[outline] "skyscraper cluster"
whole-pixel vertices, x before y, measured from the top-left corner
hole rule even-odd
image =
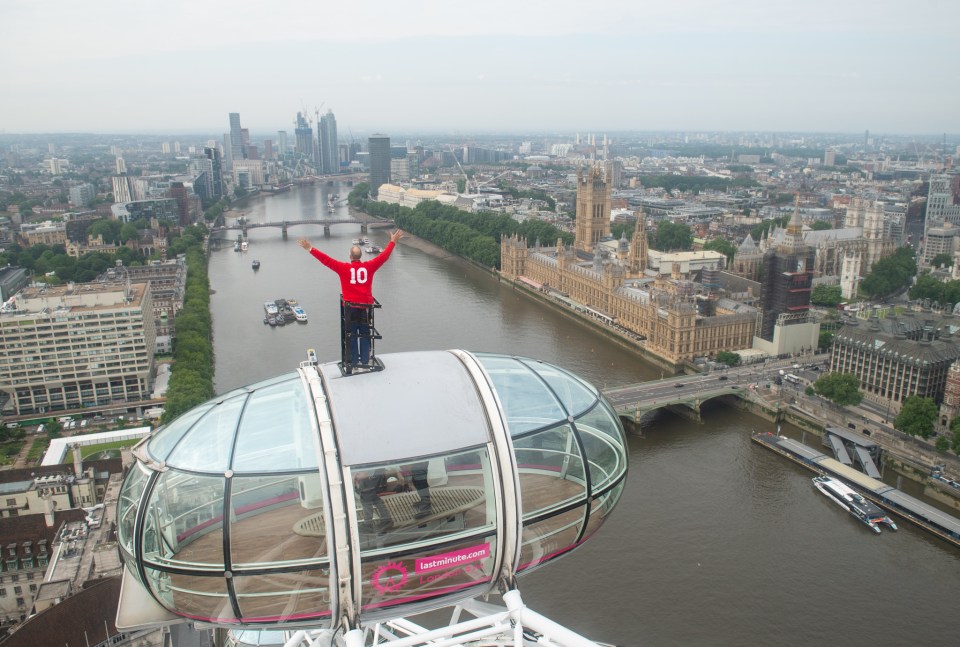
[[[211,140],[202,157],[192,160],[190,169],[197,172],[196,188],[203,199],[216,199],[224,194],[223,179],[217,180],[215,168],[219,168],[241,187],[289,181],[291,176],[334,175],[354,162],[366,165],[370,171],[371,195],[376,196],[380,186],[391,182],[392,178],[406,176],[391,166],[398,163],[396,150],[392,150],[389,136],[375,133],[368,138],[368,155],[361,159],[361,146],[358,142],[340,143],[336,118],[331,108],[321,115],[318,107],[312,114],[303,109],[296,113],[292,138],[285,130],[276,131],[276,139],[263,139],[261,152],[259,143],[251,144],[249,130],[241,126],[240,113],[229,113],[229,132],[224,133],[221,146]],[[401,157],[406,157],[406,147],[399,147]],[[222,156],[222,161],[216,154],[218,150]]]

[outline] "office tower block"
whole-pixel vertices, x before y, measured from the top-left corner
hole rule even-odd
[[[112,183],[114,203],[126,203],[133,201],[133,192],[129,177],[125,174],[112,177]]]
[[[318,128],[319,152],[319,169],[322,174],[333,174],[339,172],[339,157],[337,147],[338,142],[336,121],[334,115],[330,109],[328,112],[319,119]]]
[[[234,158],[231,143],[230,133],[226,133],[223,137],[223,144],[225,168],[231,171]]]
[[[203,201],[208,201],[212,200],[212,176],[213,176],[211,160],[205,157],[191,158],[189,169],[194,193]]]
[[[239,113],[229,113],[230,133],[230,147],[231,161],[241,159],[245,159],[244,140],[243,128],[241,126]]]
[[[100,406],[151,398],[153,384],[156,331],[150,283],[128,284],[122,281],[25,288],[18,296],[18,313],[4,316],[4,325],[0,330],[0,348],[6,349],[0,360],[0,390],[10,395],[5,412],[13,416],[40,414],[50,415],[52,409]],[[33,364],[44,366],[43,370],[29,370]]]
[[[178,218],[178,224],[182,227],[190,226],[190,212],[188,191],[183,182],[176,181],[171,183],[168,190],[169,196],[176,201]]]
[[[370,195],[376,198],[380,185],[387,184],[391,181],[390,167],[391,153],[389,136],[384,134],[374,134],[369,137],[368,142],[370,174]]]
[[[295,151],[299,156],[308,158],[312,160],[314,156],[313,132],[305,114],[298,112],[296,117],[295,140]]]
[[[96,197],[96,188],[91,183],[84,183],[77,186],[71,187],[69,191],[69,202],[75,206],[85,207],[91,204]]]
[[[214,146],[204,148],[204,153],[207,159],[211,160],[211,196],[215,199],[219,200],[224,194],[222,174],[223,170],[222,168],[220,151]]]
[[[609,160],[605,162],[605,173],[607,182],[611,189],[619,189],[622,183],[623,173],[623,161],[619,160]]]
[[[960,225],[960,175],[935,174],[930,177],[925,219],[924,224],[924,238],[925,242],[922,258],[923,265],[928,265],[936,254],[943,253],[943,245],[934,244],[934,238],[931,234],[931,230],[936,229],[939,237],[943,238],[943,231],[954,232],[958,230],[945,225]]]

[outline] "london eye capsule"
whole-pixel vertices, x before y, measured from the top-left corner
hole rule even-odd
[[[188,619],[214,625],[264,629],[313,627],[327,631],[346,630],[454,604],[491,592],[514,590],[514,579],[571,551],[599,528],[620,498],[627,472],[625,439],[620,420],[596,388],[562,368],[525,358],[451,350],[380,355],[385,370],[344,377],[336,363],[303,363],[296,371],[226,393],[181,415],[133,448],[136,459],[121,488],[117,516],[119,545],[124,564],[124,580],[117,626],[132,627]]]

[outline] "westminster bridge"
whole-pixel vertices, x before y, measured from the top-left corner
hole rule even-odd
[[[620,417],[639,425],[641,418],[659,409],[667,409],[678,415],[699,421],[701,406],[707,401],[728,396],[739,396],[757,382],[771,382],[781,369],[790,372],[792,360],[783,359],[769,361],[697,374],[665,378],[620,387],[604,389],[602,393]]]

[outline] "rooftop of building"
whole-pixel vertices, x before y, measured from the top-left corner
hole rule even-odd
[[[150,434],[153,429],[149,425],[136,428],[94,433],[51,440],[48,448],[41,463],[44,466],[55,466],[69,459],[68,451],[74,445],[92,445],[134,439],[140,439]]]
[[[121,578],[117,576],[93,581],[82,591],[39,613],[24,623],[4,641],[5,647],[35,647],[39,645],[93,645],[106,643],[111,637],[119,634],[114,622],[119,599]]]
[[[960,357],[960,319],[949,314],[940,314],[927,311],[918,312],[909,311],[898,317],[879,318],[875,316],[866,321],[854,319],[845,321],[843,326],[835,335],[835,339],[845,340],[871,348],[876,352],[895,356],[905,361],[937,363],[954,360]]]
[[[842,228],[838,229],[816,230],[809,229],[805,226],[803,233],[804,242],[808,245],[815,246],[827,241],[857,240],[863,238],[863,227],[858,227]],[[778,242],[782,236],[773,238]]]
[[[65,598],[69,595],[71,584],[70,580],[45,581],[38,590],[35,602],[51,601],[55,604],[57,600],[61,600]]]
[[[0,487],[26,482],[30,483],[38,476],[62,474],[73,474],[73,467],[72,463],[44,465],[38,465],[32,467],[0,470]],[[93,467],[96,474],[111,473],[119,473],[123,470],[121,458],[111,458],[98,460],[87,460],[82,463],[85,468]]]
[[[661,262],[685,262],[702,260],[703,261],[723,261],[725,257],[724,253],[710,250],[693,251],[671,252],[666,252],[650,249],[647,255],[652,259],[657,259]]]
[[[139,305],[143,300],[147,290],[147,284],[139,283],[127,284],[119,281],[111,283],[70,283],[59,286],[28,286],[15,296],[14,302],[0,312],[4,315],[33,315],[45,312],[52,315],[55,311],[88,310],[109,310],[124,305]]]
[[[49,554],[58,531],[64,524],[82,522],[87,514],[81,508],[54,511],[52,525],[47,524],[46,514],[31,514],[0,518],[0,549],[2,553],[1,563],[13,557],[21,558],[45,553]]]

